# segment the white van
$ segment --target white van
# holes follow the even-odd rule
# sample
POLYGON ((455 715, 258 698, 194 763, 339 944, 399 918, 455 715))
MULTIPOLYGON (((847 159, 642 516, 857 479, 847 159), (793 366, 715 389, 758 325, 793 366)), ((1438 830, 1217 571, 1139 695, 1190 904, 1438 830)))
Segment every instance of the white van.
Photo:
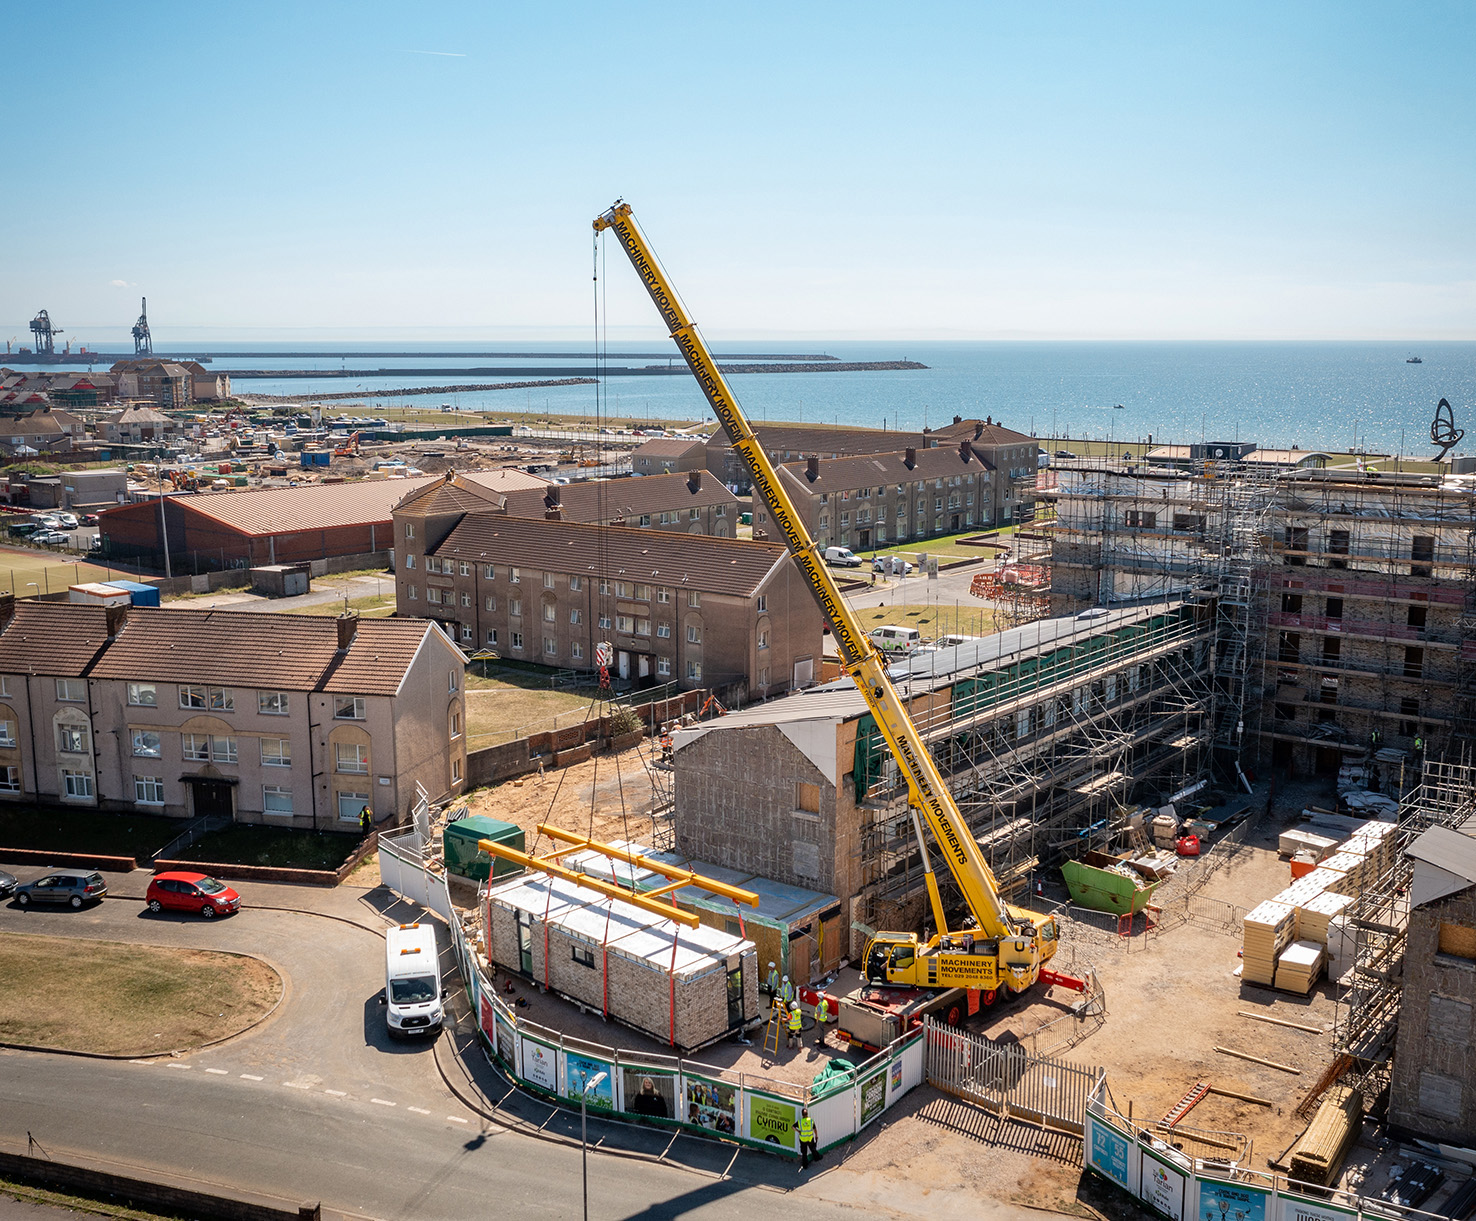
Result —
POLYGON ((846 547, 832 546, 824 549, 823 558, 827 565, 841 567, 858 567, 862 565, 862 560, 846 547))
POLYGON ((434 1036, 441 1028, 444 1016, 443 1002, 445 998, 439 971, 437 948, 433 925, 417 923, 390 928, 386 935, 386 982, 384 998, 388 1034, 393 1037, 434 1036))
POLYGON ((916 628, 885 626, 873 630, 870 634, 870 639, 874 647, 884 654, 909 654, 917 650, 921 643, 920 633, 916 628))

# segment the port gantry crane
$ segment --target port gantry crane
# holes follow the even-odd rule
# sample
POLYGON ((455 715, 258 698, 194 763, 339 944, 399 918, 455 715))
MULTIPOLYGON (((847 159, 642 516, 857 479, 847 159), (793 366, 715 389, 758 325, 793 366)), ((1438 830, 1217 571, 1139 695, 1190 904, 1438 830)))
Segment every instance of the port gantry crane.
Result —
POLYGON ((1081 981, 1042 969, 1058 947, 1057 920, 1006 904, 992 873, 887 672, 887 664, 844 599, 816 544, 711 354, 624 202, 619 201, 592 222, 597 234, 609 229, 620 242, 766 505, 769 514, 831 627, 844 667, 861 692, 908 786, 908 801, 925 871, 925 881, 937 932, 925 943, 916 933, 876 932, 864 955, 864 973, 870 982, 929 988, 962 987, 977 989, 990 1001, 999 989, 1020 993, 1041 979, 1081 990, 1081 981), (918 817, 925 821, 958 884, 975 926, 950 931, 918 817))

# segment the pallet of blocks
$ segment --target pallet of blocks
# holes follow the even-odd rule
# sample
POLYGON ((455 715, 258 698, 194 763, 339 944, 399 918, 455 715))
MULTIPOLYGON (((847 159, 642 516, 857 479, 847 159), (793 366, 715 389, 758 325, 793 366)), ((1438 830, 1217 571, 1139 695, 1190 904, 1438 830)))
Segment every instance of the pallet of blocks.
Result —
POLYGON ((1355 902, 1354 897, 1328 891, 1318 895, 1299 905, 1297 912, 1297 934, 1300 939, 1326 946, 1329 941, 1329 928, 1332 920, 1341 914, 1355 902))
POLYGON ((1289 1177, 1300 1182, 1326 1187, 1335 1182, 1344 1159, 1360 1134, 1363 1115, 1363 1099, 1360 1091, 1352 1087, 1334 1085, 1323 1099, 1311 1123, 1288 1156, 1289 1177))
POLYGON ((1295 912, 1293 907, 1268 899, 1246 915, 1243 925, 1243 959, 1242 978, 1246 981, 1269 986, 1274 983, 1277 956, 1292 940, 1295 934, 1295 912))
POLYGON ((1377 875, 1377 866, 1363 853, 1350 850, 1346 844, 1341 846, 1339 851, 1323 862, 1321 868, 1334 871, 1342 875, 1338 882, 1327 887, 1342 893, 1355 896, 1374 881, 1377 875))
POLYGON ((1300 939, 1292 942, 1276 959, 1274 987, 1278 990, 1305 996, 1309 993, 1320 976, 1325 958, 1325 947, 1315 941, 1300 939))

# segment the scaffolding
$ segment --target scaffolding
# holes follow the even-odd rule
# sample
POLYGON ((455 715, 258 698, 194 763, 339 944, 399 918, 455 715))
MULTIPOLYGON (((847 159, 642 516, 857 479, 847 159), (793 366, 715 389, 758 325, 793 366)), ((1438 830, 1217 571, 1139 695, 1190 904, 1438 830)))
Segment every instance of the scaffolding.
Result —
POLYGON ((1427 760, 1419 783, 1402 799, 1398 823, 1384 870, 1359 893, 1343 917, 1351 937, 1350 963, 1338 982, 1333 1043, 1365 1076, 1376 1066, 1386 1066, 1393 1053, 1401 990, 1402 964, 1410 912, 1409 903, 1413 864, 1405 849, 1431 825, 1456 829, 1476 815, 1476 772, 1465 759, 1456 763, 1427 760))
MULTIPOLYGON (((1072 632, 949 676, 946 699, 939 687, 912 696, 911 712, 1005 896, 1022 897, 1037 869, 1110 845, 1124 833, 1131 803, 1149 798, 1158 803, 1202 773, 1209 744, 1211 694, 1207 675, 1212 623, 1202 606, 1178 602, 1145 609, 1138 619, 1110 628, 1080 620, 1072 632)), ((859 841, 861 922, 876 928, 895 919, 896 910, 923 894, 923 871, 900 778, 889 758, 882 757, 873 779, 861 789, 861 807, 870 814, 859 841)))

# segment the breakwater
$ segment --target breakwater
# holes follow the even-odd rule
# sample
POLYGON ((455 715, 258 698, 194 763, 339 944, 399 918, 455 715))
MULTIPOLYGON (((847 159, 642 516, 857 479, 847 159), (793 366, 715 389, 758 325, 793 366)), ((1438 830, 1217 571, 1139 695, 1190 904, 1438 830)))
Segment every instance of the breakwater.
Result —
MULTIPOLYGON (((483 367, 467 369, 449 369, 444 367, 304 370, 300 369, 229 369, 216 371, 233 379, 373 379, 452 375, 509 376, 532 376, 541 374, 556 378, 588 378, 594 371, 605 377, 691 375, 686 365, 673 363, 669 365, 582 367, 483 367)), ((828 361, 823 363, 743 363, 718 365, 725 374, 765 374, 862 372, 928 369, 926 365, 910 361, 884 361, 850 362, 828 361)), ((545 381, 533 384, 558 384, 545 381)))
POLYGON ((243 397, 259 402, 316 402, 332 400, 353 400, 362 401, 390 397, 449 394, 480 391, 507 390, 598 384, 594 377, 571 378, 491 383, 455 384, 369 392, 362 390, 308 394, 281 395, 252 394, 243 397))

